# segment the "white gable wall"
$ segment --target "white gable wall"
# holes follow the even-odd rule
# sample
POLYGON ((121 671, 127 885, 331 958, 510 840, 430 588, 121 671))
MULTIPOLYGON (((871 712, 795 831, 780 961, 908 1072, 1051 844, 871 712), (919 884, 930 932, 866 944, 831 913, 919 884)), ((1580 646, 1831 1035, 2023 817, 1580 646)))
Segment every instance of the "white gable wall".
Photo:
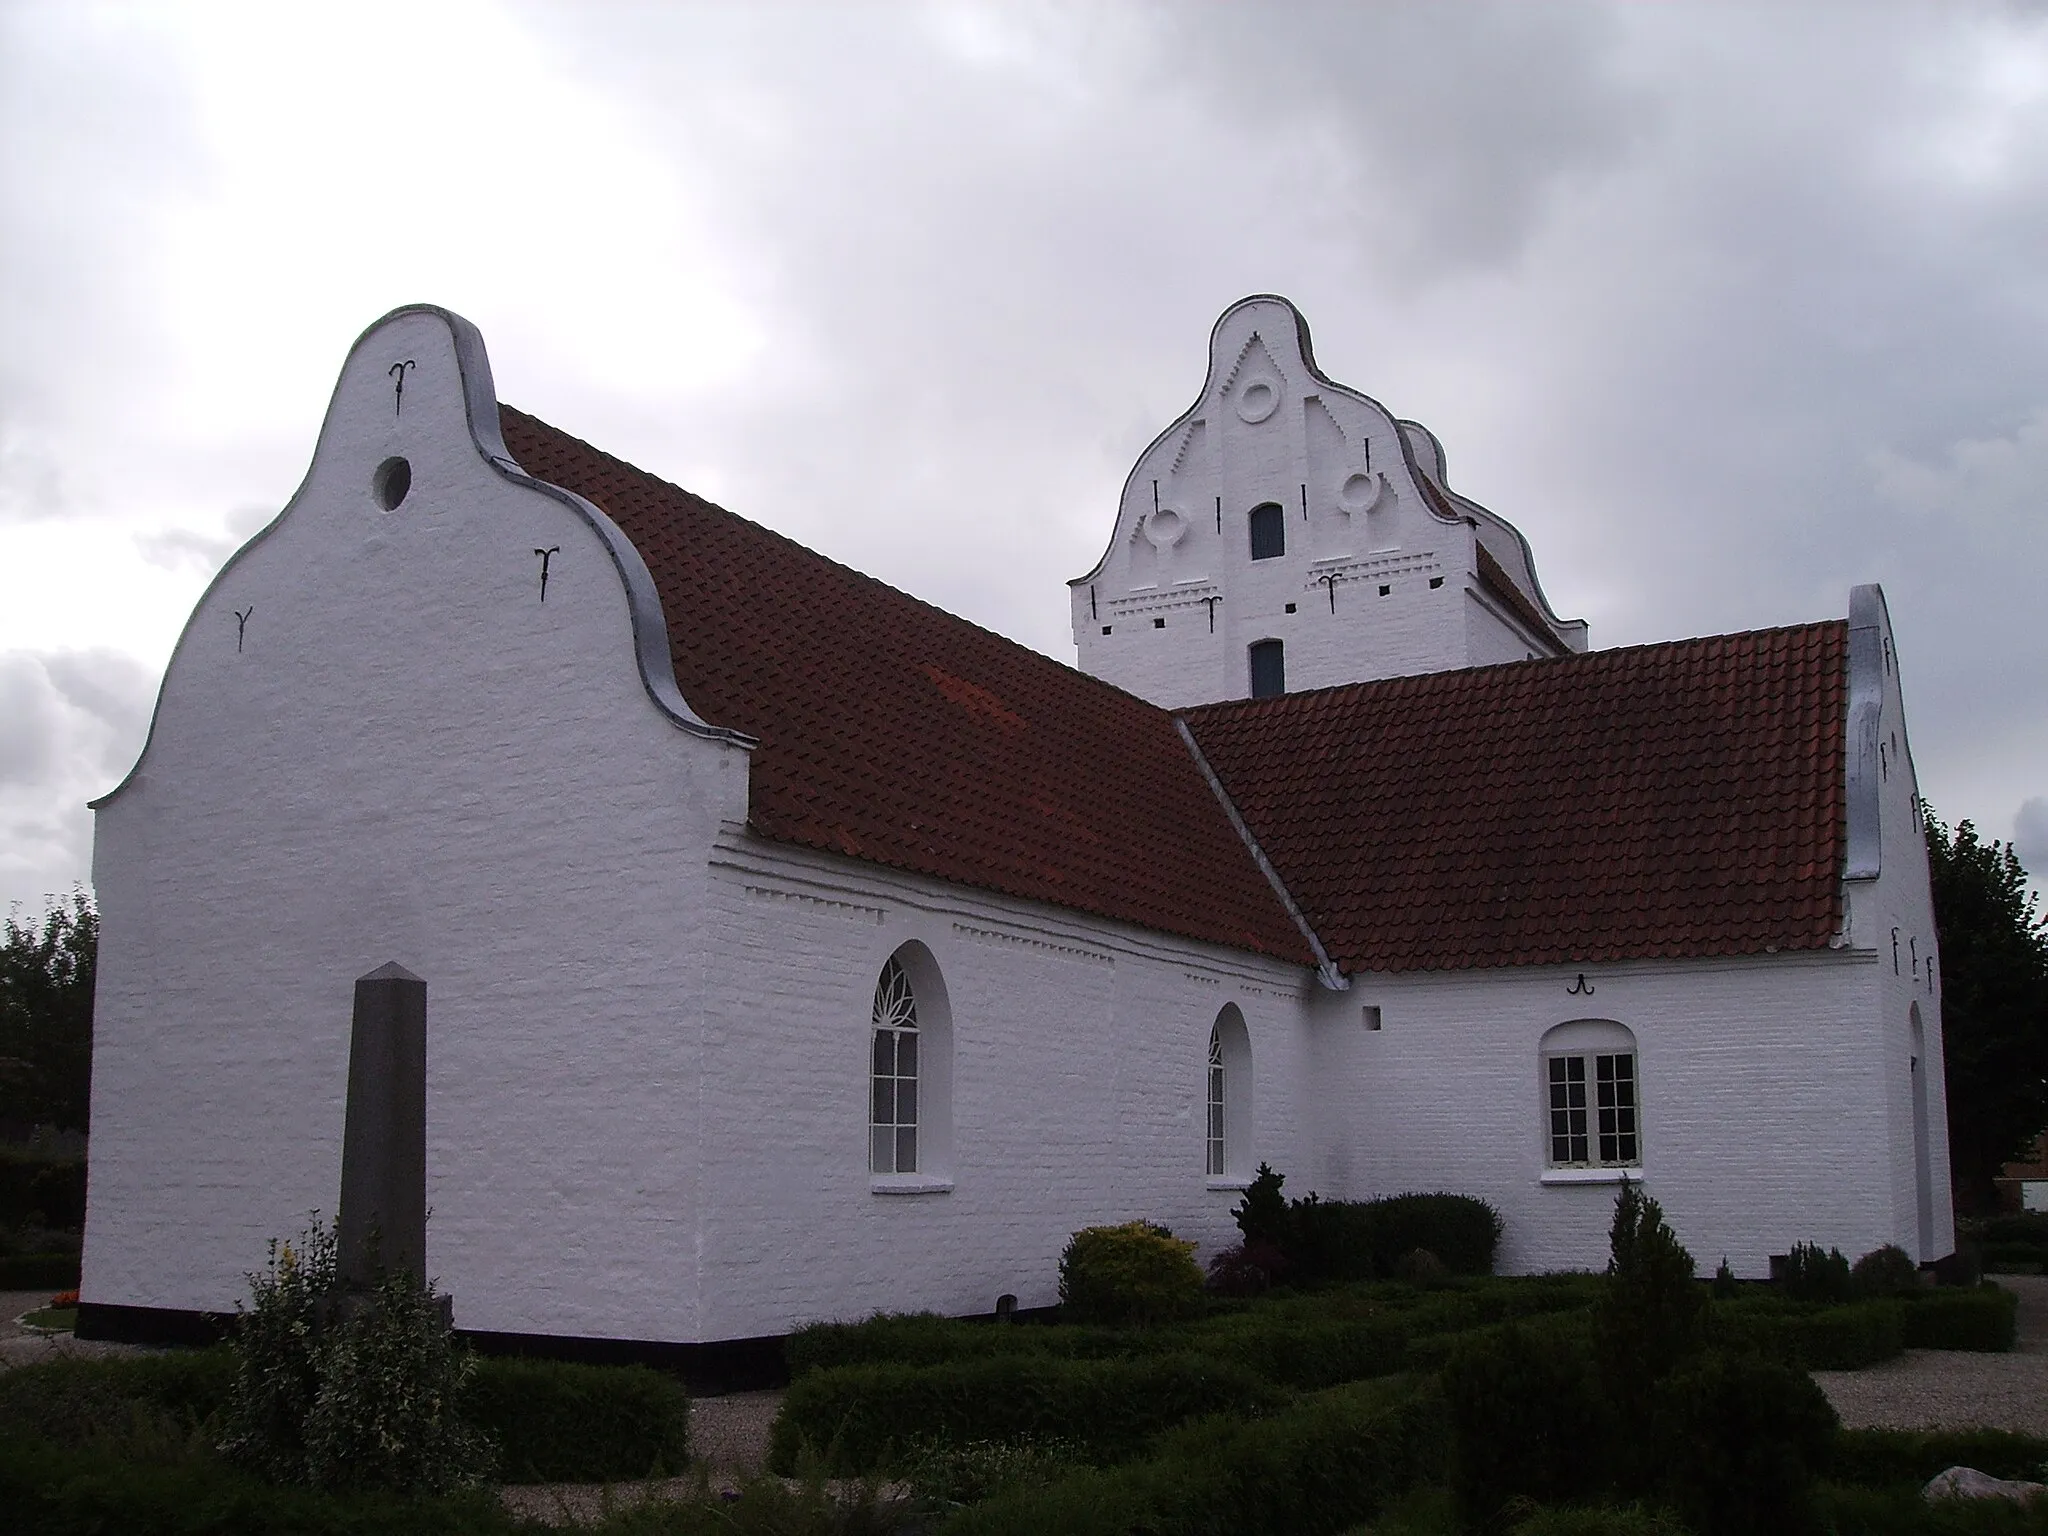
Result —
POLYGON ((674 1032, 692 1032, 701 1009, 706 858, 719 821, 745 815, 745 751, 683 730, 648 696, 621 570, 599 533, 569 506, 500 475, 473 443, 454 333, 445 317, 411 312, 372 329, 350 355, 306 482, 282 517, 215 580, 178 644, 138 769, 100 808, 94 872, 104 918, 96 1018, 95 1125, 83 1292, 97 1303, 227 1310, 272 1237, 296 1232, 310 1208, 333 1214, 338 1193, 353 980, 394 959, 428 981, 430 1264, 462 1302, 467 1325, 575 1311, 527 1261, 539 1253, 582 1264, 634 1247, 616 1190, 646 1178, 684 1179, 700 1149, 671 1126, 674 1032), (378 507, 372 473, 394 454, 410 460, 412 487, 394 512, 378 507), (542 604, 536 548, 558 549, 542 604), (387 368, 409 358, 402 409, 387 368))
MULTIPOLYGON (((1125 485, 1110 546, 1093 572, 1071 584, 1072 623, 1081 669, 1171 709, 1250 695, 1248 647, 1261 639, 1284 642, 1288 692, 1553 653, 1557 643, 1524 636, 1477 584, 1475 541, 1483 535, 1524 590, 1538 592, 1524 543, 1502 519, 1441 489, 1442 451, 1421 427, 1397 421, 1376 402, 1317 373, 1301 318, 1284 299, 1256 296, 1227 309, 1212 334, 1207 377, 1197 404, 1143 452, 1125 485), (1248 514, 1267 502, 1282 509, 1283 555, 1252 559, 1248 514), (1425 480, 1459 513, 1448 517, 1433 508, 1425 480)), ((1572 645, 1584 649, 1585 625, 1563 625, 1572 645)))

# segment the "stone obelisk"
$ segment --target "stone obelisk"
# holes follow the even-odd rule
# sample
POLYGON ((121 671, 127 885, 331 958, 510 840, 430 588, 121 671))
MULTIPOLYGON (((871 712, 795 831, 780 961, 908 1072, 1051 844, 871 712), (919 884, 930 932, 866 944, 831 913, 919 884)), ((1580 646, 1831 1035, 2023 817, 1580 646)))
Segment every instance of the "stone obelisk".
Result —
POLYGON ((337 1225, 339 1277, 345 1289, 360 1290, 373 1286, 381 1272, 407 1271, 422 1281, 426 1280, 426 983, 393 961, 355 981, 341 1188, 337 1225))

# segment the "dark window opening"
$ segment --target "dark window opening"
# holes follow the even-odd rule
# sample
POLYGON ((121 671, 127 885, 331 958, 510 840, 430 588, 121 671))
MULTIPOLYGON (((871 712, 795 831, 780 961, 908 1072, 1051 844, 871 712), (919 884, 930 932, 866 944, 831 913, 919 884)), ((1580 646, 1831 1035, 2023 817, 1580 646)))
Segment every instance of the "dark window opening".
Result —
POLYGON ((1382 584, 1378 588, 1378 595, 1383 597, 1391 594, 1391 586, 1382 584))
POLYGON ((1439 589, 1444 585, 1444 577, 1436 577, 1430 579, 1429 585, 1432 590, 1439 589))
POLYGON ((1101 633, 1106 636, 1111 634, 1113 626, 1109 625, 1103 625, 1101 633))
POLYGON ((1289 614, 1293 614, 1297 612, 1297 604, 1290 602, 1285 605, 1285 612, 1289 614))
POLYGON ((1162 617, 1156 617, 1152 620, 1154 629, 1163 629, 1166 625, 1166 620, 1162 617))
POLYGON ((1284 647, 1280 640, 1272 639, 1254 643, 1249 648, 1249 659, 1251 695, 1254 699, 1278 696, 1285 692, 1284 647))
POLYGON ((1285 554, 1285 517, 1282 509, 1277 503, 1266 503, 1253 508, 1249 515, 1250 543, 1251 559, 1258 560, 1280 557, 1285 554))

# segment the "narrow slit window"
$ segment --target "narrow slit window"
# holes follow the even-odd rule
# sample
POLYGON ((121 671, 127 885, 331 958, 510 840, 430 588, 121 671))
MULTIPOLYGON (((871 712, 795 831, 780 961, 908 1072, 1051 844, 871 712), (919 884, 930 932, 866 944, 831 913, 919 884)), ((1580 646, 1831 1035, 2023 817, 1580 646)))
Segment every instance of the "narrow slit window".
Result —
POLYGON ((1275 638, 1252 643, 1248 651, 1251 697, 1256 698, 1276 697, 1286 692, 1285 675, 1284 644, 1275 638))
POLYGON ((1268 502, 1253 508, 1249 515, 1250 552, 1252 560, 1262 560, 1280 557, 1285 554, 1285 514, 1278 504, 1268 502))

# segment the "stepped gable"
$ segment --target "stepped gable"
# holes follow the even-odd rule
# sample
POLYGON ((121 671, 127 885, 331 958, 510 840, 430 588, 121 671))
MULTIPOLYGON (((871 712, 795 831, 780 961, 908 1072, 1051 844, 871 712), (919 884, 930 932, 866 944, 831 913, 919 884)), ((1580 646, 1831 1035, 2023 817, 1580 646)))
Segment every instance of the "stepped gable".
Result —
POLYGON ((1324 947, 1348 973, 1733 955, 1826 948, 1840 926, 1845 829, 1847 623, 1830 622, 1386 680, 1187 710, 1182 716, 1324 947))
POLYGON ((499 408, 509 452, 528 473, 581 495, 609 514, 642 555, 660 591, 679 689, 698 716, 759 738, 751 763, 749 824, 757 835, 1304 964, 1314 960, 1216 800, 1165 711, 836 563, 505 405, 499 408))

